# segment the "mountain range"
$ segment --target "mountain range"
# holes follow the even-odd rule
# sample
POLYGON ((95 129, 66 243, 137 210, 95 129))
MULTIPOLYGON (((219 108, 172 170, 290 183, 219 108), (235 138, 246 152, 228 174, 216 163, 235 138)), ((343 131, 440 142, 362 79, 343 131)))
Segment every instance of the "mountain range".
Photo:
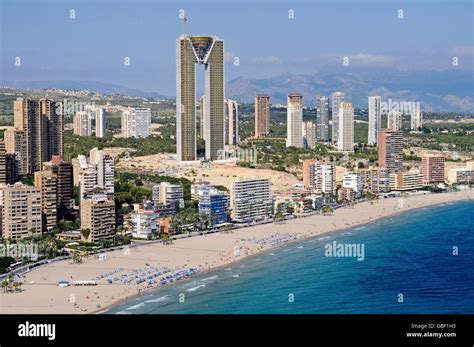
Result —
MULTIPOLYGON (((316 102, 316 96, 323 95, 327 96, 336 91, 344 91, 346 101, 352 101, 354 107, 367 108, 367 97, 371 95, 381 95, 383 101, 414 102, 420 102, 421 111, 431 111, 472 113, 474 109, 474 75, 472 70, 458 70, 454 69, 439 71, 428 70, 406 71, 383 69, 352 70, 348 71, 340 70, 325 70, 310 74, 295 74, 287 73, 267 78, 239 77, 226 82, 226 97, 234 99, 240 102, 253 102, 255 94, 264 93, 271 95, 271 104, 286 104, 287 93, 302 93, 304 105, 314 106, 316 102)), ((121 85, 94 81, 83 81, 61 80, 59 81, 26 81, 18 82, 0 81, 0 85, 18 88, 43 89, 48 88, 56 88, 74 90, 86 90, 108 94, 115 94, 160 99, 174 98, 174 96, 166 96, 156 92, 144 91, 127 87, 121 85)))

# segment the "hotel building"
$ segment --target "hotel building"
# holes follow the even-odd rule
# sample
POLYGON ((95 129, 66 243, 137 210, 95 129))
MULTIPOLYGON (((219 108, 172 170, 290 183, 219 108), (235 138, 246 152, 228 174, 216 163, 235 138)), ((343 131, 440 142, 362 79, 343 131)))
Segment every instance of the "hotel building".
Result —
POLYGON ((228 199, 228 195, 224 192, 220 191, 215 188, 211 186, 202 186, 199 192, 199 200, 198 207, 200 215, 204 214, 210 217, 210 224, 213 228, 213 226, 221 224, 226 223, 228 218, 227 213, 228 199))
POLYGON ((378 194, 388 192, 390 189, 390 185, 389 174, 388 169, 384 168, 375 168, 371 167, 371 168, 359 170, 361 177, 364 191, 367 191, 373 194, 378 194))

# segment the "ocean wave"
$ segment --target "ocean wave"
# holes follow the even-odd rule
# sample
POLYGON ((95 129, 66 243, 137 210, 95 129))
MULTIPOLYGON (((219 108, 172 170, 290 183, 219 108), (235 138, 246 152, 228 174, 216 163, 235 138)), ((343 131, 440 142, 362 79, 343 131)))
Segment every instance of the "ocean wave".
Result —
POLYGON ((168 297, 168 295, 165 295, 165 296, 154 299, 148 300, 144 302, 146 303, 153 303, 165 301, 168 297))
POLYGON ((200 288, 206 287, 206 285, 204 284, 200 284, 200 285, 193 287, 189 289, 186 290, 189 292, 193 292, 199 289, 200 288))
POLYGON ((144 306, 145 306, 145 302, 141 302, 143 303, 140 303, 136 305, 130 307, 126 309, 127 311, 134 310, 138 309, 144 306))

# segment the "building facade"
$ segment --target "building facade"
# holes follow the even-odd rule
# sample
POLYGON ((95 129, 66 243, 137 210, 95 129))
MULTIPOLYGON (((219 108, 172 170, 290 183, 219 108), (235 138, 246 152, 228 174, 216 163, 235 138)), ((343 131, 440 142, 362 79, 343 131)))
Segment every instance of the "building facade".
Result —
POLYGON ((122 135, 125 138, 133 137, 137 138, 142 137, 146 137, 150 136, 151 132, 151 110, 148 108, 129 108, 122 111, 121 121, 122 135))
POLYGON ((176 133, 177 157, 178 161, 197 161, 196 144, 196 65, 203 65, 205 69, 205 93, 206 97, 205 110, 201 110, 209 119, 203 129, 205 141, 205 156, 209 161, 218 159, 219 151, 224 150, 224 41, 215 36, 187 36, 183 35, 176 41, 176 99, 177 129, 176 133))
POLYGON ((379 134, 378 149, 378 163, 379 167, 383 167, 389 170, 389 173, 395 173, 403 169, 403 133, 400 131, 391 130, 387 129, 382 129, 379 134))
POLYGON ((232 219, 236 221, 249 221, 270 218, 273 213, 273 198, 271 188, 271 181, 268 179, 259 179, 237 179, 232 182, 231 195, 231 201, 232 219))
POLYGON ((339 106, 338 125, 338 136, 337 149, 340 151, 352 152, 354 149, 354 111, 351 102, 341 102, 339 106))
POLYGON ((381 128, 381 96, 369 96, 368 99, 368 144, 373 146, 377 145, 378 138, 378 134, 381 128))
POLYGON ((292 147, 303 148, 303 138, 302 131, 303 117, 303 113, 302 94, 289 94, 287 100, 287 134, 286 147, 292 147))
POLYGON ((339 113, 339 109, 342 102, 344 102, 344 93, 340 92, 336 92, 332 94, 331 100, 332 106, 331 110, 332 114, 332 139, 331 139, 334 144, 338 144, 338 137, 339 127, 338 123, 339 113))
POLYGON ((257 95, 256 94, 254 108, 255 106, 255 138, 262 138, 268 136, 270 132, 270 96, 265 94, 261 94, 257 95))
POLYGON ((316 137, 318 141, 323 142, 329 142, 329 98, 324 96, 317 96, 316 119, 316 137))

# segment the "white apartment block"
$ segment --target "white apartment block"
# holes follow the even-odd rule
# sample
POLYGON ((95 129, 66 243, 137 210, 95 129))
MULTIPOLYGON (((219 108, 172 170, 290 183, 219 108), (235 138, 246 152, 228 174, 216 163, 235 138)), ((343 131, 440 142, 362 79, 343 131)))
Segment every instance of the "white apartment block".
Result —
POLYGON ((337 147, 338 151, 343 151, 352 152, 354 145, 354 110, 351 102, 342 102, 339 107, 338 124, 338 138, 337 147))
POLYGON ((339 116, 339 112, 340 104, 345 101, 344 100, 344 93, 342 92, 337 92, 333 93, 331 98, 332 106, 332 142, 335 144, 339 143, 338 142, 338 138, 339 126, 338 122, 339 116))
POLYGON ((369 96, 368 99, 368 144, 373 146, 377 144, 378 134, 381 128, 381 96, 369 96))
POLYGON ((95 117, 95 135, 97 138, 101 138, 105 137, 106 133, 106 114, 105 109, 98 107, 94 109, 95 117))
POLYGON ((393 110, 392 110, 388 112, 387 119, 387 128, 391 130, 400 131, 402 130, 403 126, 403 113, 399 111, 393 110))
POLYGON ((361 175, 359 172, 345 172, 343 176, 343 182, 342 187, 352 189, 356 194, 356 196, 360 196, 362 194, 363 190, 363 183, 361 175))
POLYGON ((411 123, 411 131, 420 131, 423 124, 422 119, 422 114, 420 110, 418 109, 413 111, 412 111, 410 115, 411 123))
POLYGON ((302 131, 303 115, 302 94, 288 94, 287 113, 287 135, 286 146, 288 147, 292 146, 300 148, 303 148, 303 138, 302 131))
POLYGON ((231 201, 232 219, 236 221, 249 221, 270 218, 273 213, 273 199, 271 187, 271 181, 268 179, 259 179, 237 179, 232 182, 231 193, 231 201))
POLYGON ((158 187, 156 186, 153 187, 153 190, 157 190, 159 188, 158 198, 161 204, 165 204, 174 203, 178 203, 180 207, 184 207, 184 188, 180 185, 172 184, 168 182, 161 182, 158 187))
POLYGON ((121 125, 122 129, 122 134, 124 138, 133 137, 146 137, 150 136, 151 132, 151 110, 148 108, 129 108, 122 111, 121 125))

